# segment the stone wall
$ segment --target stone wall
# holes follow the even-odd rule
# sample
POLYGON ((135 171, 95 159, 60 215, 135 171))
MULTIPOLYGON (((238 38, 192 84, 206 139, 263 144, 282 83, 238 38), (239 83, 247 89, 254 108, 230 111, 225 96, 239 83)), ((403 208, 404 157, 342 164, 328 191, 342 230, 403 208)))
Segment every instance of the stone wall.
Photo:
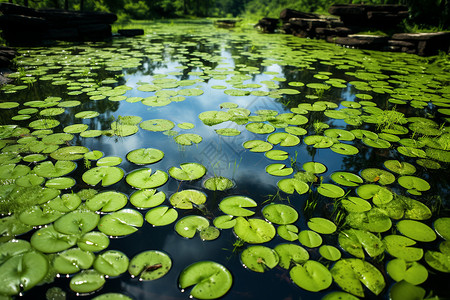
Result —
POLYGON ((332 16, 328 17, 286 9, 281 12, 279 19, 274 19, 269 23, 263 18, 257 25, 265 32, 273 32, 280 30, 286 33, 305 38, 312 38, 323 39, 329 42, 348 47, 384 51, 400 51, 423 56, 437 55, 440 51, 450 53, 450 32, 424 33, 415 34, 409 33, 395 33, 388 36, 382 35, 374 35, 358 34, 358 32, 375 31, 395 32, 400 24, 408 15, 407 7, 402 5, 375 5, 350 4, 346 5, 333 5, 328 9, 332 16), (275 26, 281 21, 281 28, 275 26))

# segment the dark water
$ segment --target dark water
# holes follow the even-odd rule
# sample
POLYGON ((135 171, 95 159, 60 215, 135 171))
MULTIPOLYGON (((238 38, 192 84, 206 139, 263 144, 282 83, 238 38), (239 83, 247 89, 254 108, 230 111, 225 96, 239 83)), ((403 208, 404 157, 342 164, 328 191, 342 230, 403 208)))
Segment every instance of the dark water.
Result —
MULTIPOLYGON (((199 162, 209 170, 204 178, 191 182, 181 182, 172 178, 157 190, 169 196, 182 189, 199 189, 207 194, 207 217, 212 222, 213 218, 223 214, 218 208, 218 203, 228 195, 242 195, 254 199, 258 204, 255 217, 262 217, 261 208, 271 202, 290 204, 299 212, 300 218, 295 224, 302 230, 307 229, 307 218, 314 216, 329 218, 333 210, 334 200, 320 196, 315 210, 304 213, 304 208, 310 194, 298 195, 277 194, 277 183, 281 178, 270 175, 264 171, 267 165, 275 162, 268 159, 261 153, 252 153, 241 146, 245 141, 253 139, 265 140, 267 136, 246 131, 244 126, 229 121, 215 126, 205 126, 198 117, 201 112, 220 109, 220 103, 233 102, 255 114, 257 110, 270 109, 283 114, 300 103, 313 103, 317 99, 308 99, 305 95, 319 95, 319 100, 337 103, 344 101, 358 101, 354 94, 367 93, 374 97, 373 101, 382 109, 392 109, 388 94, 359 91, 349 82, 359 80, 344 70, 328 63, 341 59, 355 63, 357 69, 373 71, 362 60, 373 60, 371 64, 376 70, 380 62, 369 53, 347 50, 314 41, 304 41, 300 43, 290 36, 265 36, 240 32, 216 31, 212 26, 194 27, 181 27, 166 24, 147 28, 147 36, 133 39, 118 38, 105 44, 81 45, 64 45, 57 48, 31 49, 33 55, 22 65, 28 69, 36 59, 35 52, 45 53, 39 58, 46 65, 46 53, 66 51, 68 57, 90 51, 95 54, 95 49, 108 53, 129 55, 119 60, 119 67, 138 56, 139 65, 135 67, 126 66, 117 72, 106 69, 111 58, 98 56, 87 63, 82 56, 79 68, 97 65, 95 83, 107 78, 117 79, 116 83, 102 85, 111 87, 126 85, 132 88, 124 94, 128 97, 151 97, 155 92, 142 92, 136 89, 141 82, 149 83, 161 74, 177 80, 202 79, 188 88, 197 87, 205 92, 199 96, 187 96, 186 100, 159 107, 124 101, 114 102, 107 99, 92 101, 85 91, 79 95, 70 95, 66 85, 56 86, 47 81, 38 80, 27 88, 14 94, 3 94, 2 99, 12 101, 42 100, 49 96, 58 96, 66 100, 77 100, 83 103, 79 106, 66 109, 64 114, 54 117, 62 123, 53 132, 62 132, 63 126, 81 122, 89 125, 89 129, 107 130, 113 120, 123 116, 139 116, 145 119, 168 119, 176 123, 189 122, 195 125, 194 129, 184 131, 175 126, 174 130, 199 134, 204 139, 199 145, 179 146, 172 137, 159 132, 151 132, 141 129, 136 134, 125 137, 103 136, 85 139, 77 134, 70 144, 85 146, 91 150, 101 150, 105 156, 118 156, 124 160, 119 166, 126 174, 140 167, 126 160, 126 154, 137 148, 155 148, 164 151, 164 159, 147 167, 163 171, 186 162, 199 162), (278 98, 267 96, 230 96, 212 86, 222 85, 232 88, 231 77, 237 74, 248 74, 245 84, 272 80, 282 88, 293 88, 302 92, 297 95, 283 95, 278 98), (345 87, 327 89, 322 95, 311 88, 288 86, 289 81, 324 82, 312 76, 320 72, 331 72, 331 77, 345 80, 345 87), (234 180, 236 187, 225 192, 208 191, 202 187, 202 181, 217 174, 234 180), (206 78, 191 73, 218 69, 237 73, 206 78), (237 137, 218 136, 213 129, 233 127, 242 131, 237 137), (102 113, 98 118, 80 120, 73 116, 84 109, 102 113), (273 80, 274 76, 287 79, 283 81, 273 80)), ((292 283, 288 270, 277 267, 260 275, 243 267, 238 254, 249 245, 234 249, 233 245, 237 240, 232 230, 222 230, 219 239, 212 241, 202 241, 197 235, 192 239, 181 238, 174 230, 174 223, 164 227, 153 227, 145 221, 143 226, 134 234, 120 238, 112 238, 109 248, 121 251, 131 258, 146 250, 162 250, 172 258, 173 266, 169 273, 162 278, 151 282, 141 282, 125 273, 116 278, 108 278, 103 288, 94 294, 78 296, 70 290, 68 278, 57 278, 54 283, 38 286, 25 293, 22 299, 45 299, 45 293, 50 287, 57 286, 66 291, 68 299, 90 299, 105 292, 119 292, 136 299, 188 299, 190 294, 181 292, 177 286, 178 275, 187 266, 197 261, 211 260, 226 266, 232 273, 234 280, 232 288, 222 299, 278 299, 283 300, 320 299, 328 292, 341 290, 336 284, 321 292, 308 292, 292 283)), ((360 154, 345 157, 328 149, 317 149, 302 143, 293 147, 275 147, 289 152, 291 158, 297 157, 295 167, 300 170, 305 162, 314 161, 324 163, 328 170, 321 175, 325 183, 333 183, 329 176, 336 171, 345 171, 357 174, 366 167, 383 168, 384 160, 393 159, 415 163, 415 159, 401 155, 392 147, 388 149, 374 149, 357 140, 349 142, 359 148, 360 154)), ((443 200, 441 210, 424 223, 430 225, 437 217, 448 215, 448 170, 443 162, 440 170, 418 168, 417 176, 425 179, 431 184, 431 191, 423 196, 435 195, 443 200)), ((341 120, 327 118, 320 112, 311 112, 307 115, 310 122, 302 127, 308 130, 308 135, 315 134, 312 124, 316 121, 327 123, 333 128, 350 129, 357 128, 341 120)), ((442 284, 449 277, 430 268, 429 279, 422 285, 428 292, 433 291, 438 295, 449 296, 442 284)), ((368 260, 381 270, 388 285, 379 297, 366 290, 366 299, 387 299, 389 287, 395 282, 385 273, 385 264, 390 257, 388 253, 383 261, 368 260)), ((398 109, 410 116, 424 116, 436 111, 431 103, 421 110, 403 106, 398 109)), ((123 180, 106 188, 96 187, 99 191, 114 190, 129 195, 136 191, 123 180)), ((88 187, 80 178, 86 169, 82 161, 78 161, 78 167, 71 176, 77 180, 74 192, 88 187)), ((333 263, 321 258, 317 248, 308 249, 311 258, 331 267, 333 263)), ((77 67, 69 68, 59 55, 53 65, 57 65, 73 74, 77 67)), ((3 124, 10 124, 8 120, 20 108, 2 112, 3 124)), ((338 246, 336 234, 323 236, 325 244, 338 246)), ((264 245, 272 248, 287 241, 278 236, 264 245)), ((179 217, 196 214, 202 215, 201 210, 179 210, 179 217)), ((421 246, 434 250, 441 240, 421 246)), ((364 124, 360 128, 374 130, 374 125, 364 124)), ((405 65, 418 58, 406 56, 405 65)), ((31 119, 17 123, 26 128, 31 119)), ((403 190, 396 184, 392 184, 393 191, 403 190)), ((342 249, 342 257, 352 257, 342 249)), ((395 88, 403 86, 397 83, 389 83, 395 88)), ((129 202, 126 208, 135 208, 129 202)), ((283 128, 277 128, 277 132, 284 132, 283 128)), ((51 74, 58 70, 46 70, 51 74)), ((23 49, 24 57, 29 54, 23 49)))

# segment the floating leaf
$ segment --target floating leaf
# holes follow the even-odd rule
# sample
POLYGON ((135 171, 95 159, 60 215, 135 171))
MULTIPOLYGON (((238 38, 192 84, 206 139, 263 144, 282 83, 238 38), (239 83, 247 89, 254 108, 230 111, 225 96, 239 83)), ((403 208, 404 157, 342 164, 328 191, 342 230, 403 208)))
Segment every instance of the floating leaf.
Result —
POLYGON ((87 269, 91 267, 94 261, 95 256, 92 252, 83 250, 79 248, 71 248, 60 253, 53 259, 52 263, 55 271, 61 274, 71 274, 79 272, 82 269, 87 269))
POLYGON ((203 187, 209 190, 216 191, 224 191, 234 187, 234 185, 233 181, 225 177, 219 176, 215 177, 213 177, 209 178, 203 182, 203 187))
POLYGON ((230 215, 223 215, 216 217, 213 221, 214 226, 215 226, 220 229, 228 229, 233 228, 236 223, 236 219, 234 219, 234 216, 230 215))
POLYGON ((290 146, 294 146, 300 143, 300 139, 296 136, 288 133, 280 132, 276 132, 268 136, 267 141, 274 145, 278 145, 286 147, 290 146))
POLYGON ((434 227, 436 232, 444 239, 448 241, 449 239, 450 241, 450 217, 442 217, 434 221, 434 227))
POLYGON ((51 226, 44 227, 36 231, 32 236, 30 241, 32 246, 36 249, 44 253, 53 253, 62 251, 67 249, 71 247, 76 244, 77 238, 75 235, 69 235, 61 233, 55 230, 54 225, 49 225, 51 226))
POLYGON ((174 178, 180 180, 194 180, 198 179, 202 177, 206 174, 206 168, 202 165, 198 163, 184 163, 180 165, 180 168, 175 167, 171 167, 168 171, 169 175, 174 178))
POLYGON ((430 189, 430 186, 428 182, 420 178, 413 176, 402 176, 398 178, 398 183, 403 187, 407 189, 409 193, 416 195, 421 195, 421 191, 426 191, 430 189))
POLYGON ((310 248, 314 248, 320 246, 322 243, 322 237, 317 233, 313 231, 309 230, 304 230, 299 233, 298 238, 301 244, 305 246, 310 248))
POLYGON ((202 137, 200 135, 194 134, 179 134, 174 137, 175 142, 178 144, 188 146, 193 144, 197 144, 201 142, 202 141, 202 137))
POLYGON ((93 263, 93 266, 95 270, 104 275, 112 277, 118 276, 123 273, 127 271, 129 264, 129 260, 127 256, 123 253, 119 251, 115 250, 108 250, 98 255, 93 263))
POLYGON ((334 223, 327 219, 318 217, 313 217, 315 218, 310 218, 307 224, 310 229, 318 233, 325 234, 330 234, 336 231, 337 227, 334 223))
POLYGON ((428 250, 425 254, 425 260, 429 266, 438 271, 446 273, 450 273, 450 256, 448 253, 446 254, 436 251, 432 251, 428 250))
POLYGON ((397 160, 388 160, 384 162, 384 166, 388 169, 398 174, 403 175, 411 175, 415 173, 416 172, 416 168, 411 164, 406 162, 401 162, 397 160))
POLYGON ((385 286, 385 281, 381 272, 368 262, 358 259, 351 259, 342 259, 335 263, 335 265, 330 270, 334 280, 342 289, 359 297, 364 297, 364 291, 361 283, 363 284, 376 295, 379 295, 383 290, 385 286))
POLYGON ((303 169, 308 172, 315 174, 320 174, 326 172, 327 169, 325 165, 319 162, 308 162, 303 164, 303 169))
POLYGON ((396 283, 395 283, 390 290, 389 295, 391 300, 409 300, 424 299, 426 294, 426 293, 425 289, 416 286, 409 283, 405 281, 401 281, 396 283))
POLYGON ((240 256, 242 264, 247 268, 255 272, 262 273, 273 268, 278 265, 279 259, 277 252, 270 248, 263 246, 258 245, 256 246, 251 246, 242 251, 240 256))
POLYGON ((277 234, 282 238, 288 241, 294 241, 298 239, 298 236, 299 230, 297 226, 290 224, 286 224, 288 225, 281 225, 277 227, 277 234))
POLYGON ((286 165, 278 163, 279 164, 271 164, 266 167, 266 169, 265 169, 268 174, 275 176, 287 176, 293 173, 293 169, 291 168, 286 167, 286 165))
POLYGON ((313 292, 317 292, 326 289, 331 285, 332 281, 332 276, 329 270, 319 262, 311 260, 309 260, 302 265, 297 265, 292 268, 289 273, 291 277, 295 284, 304 289, 313 292))
POLYGON ((287 205, 283 204, 269 204, 262 209, 262 213, 265 218, 269 221, 276 224, 283 225, 294 223, 298 219, 298 215, 297 211, 293 208, 287 205))
POLYGON ((253 244, 255 244, 267 242, 274 238, 276 231, 272 224, 260 219, 251 219, 247 220, 242 217, 238 217, 235 224, 234 229, 235 234, 244 241, 253 244))
POLYGON ((103 275, 95 270, 84 270, 71 278, 70 283, 70 287, 74 292, 83 294, 84 293, 89 293, 95 291, 99 289, 104 285, 105 281, 104 275, 103 275))
POLYGON ((66 234, 83 234, 89 232, 94 229, 97 225, 100 219, 99 215, 93 212, 87 211, 73 211, 67 214, 66 214, 54 222, 54 228, 59 232, 66 234))
POLYGON ((100 183, 105 187, 114 184, 118 182, 122 179, 124 175, 124 171, 118 167, 104 166, 100 166, 87 170, 82 176, 83 181, 89 184, 94 186, 100 183))
POLYGON ((349 229, 340 232, 338 238, 339 244, 344 250, 357 257, 363 259, 365 258, 364 249, 370 257, 375 257, 383 253, 385 249, 383 242, 375 235, 369 232, 363 230, 349 229))
POLYGON ((397 229, 404 235, 408 237, 417 241, 424 242, 431 242, 436 239, 436 235, 434 231, 430 227, 423 223, 418 221, 412 220, 402 220, 397 223, 397 229))
POLYGON ((98 229, 102 232, 110 236, 123 236, 131 234, 137 231, 137 228, 143 226, 143 216, 137 211, 130 209, 123 209, 101 217, 98 225, 98 229))
POLYGON ((319 186, 317 189, 318 193, 324 196, 331 198, 338 198, 344 196, 345 192, 343 189, 338 186, 331 184, 323 183, 319 185, 319 186))
POLYGON ((321 256, 328 260, 332 261, 336 261, 340 259, 341 257, 341 252, 336 247, 329 245, 321 245, 319 249, 319 254, 320 252, 321 256))
POLYGON ((174 193, 170 198, 169 200, 172 205, 176 208, 185 209, 191 209, 195 206, 192 205, 200 205, 206 202, 206 195, 200 191, 196 190, 189 189, 174 193))
POLYGON ((72 160, 70 161, 78 160, 83 158, 85 153, 89 152, 89 149, 85 147, 81 146, 70 146, 66 147, 60 148, 59 149, 50 154, 50 155, 53 159, 60 160, 72 160))
POLYGON ((152 131, 166 131, 172 129, 175 125, 172 121, 164 119, 154 119, 150 120, 144 121, 140 123, 140 127, 145 130, 152 131))
POLYGON ((158 187, 166 183, 168 179, 168 174, 162 171, 156 170, 153 174, 151 168, 144 168, 133 171, 126 176, 126 182, 132 186, 139 189, 149 189, 158 187))
POLYGON ((77 246, 81 249, 87 251, 100 251, 105 249, 108 247, 110 242, 109 239, 104 233, 96 231, 91 231, 86 233, 79 238, 77 242, 77 246))
POLYGON ((233 279, 231 273, 223 266, 217 263, 210 261, 201 261, 190 265, 182 271, 178 279, 178 284, 182 291, 191 286, 194 286, 191 291, 191 297, 194 297, 198 299, 216 299, 225 295, 231 287, 233 279))
POLYGON ((421 283, 425 282, 428 277, 428 272, 426 268, 422 265, 420 263, 414 262, 409 263, 402 259, 395 259, 388 262, 386 266, 386 270, 393 279, 398 282, 404 280, 409 283, 415 285, 421 284, 421 283))
POLYGON ((372 199, 373 203, 376 205, 380 205, 389 203, 393 199, 393 195, 391 191, 384 187, 379 186, 374 184, 366 184, 359 187, 358 187, 356 191, 359 196, 364 199, 372 199))
POLYGON ((125 194, 113 191, 102 192, 97 194, 88 200, 86 202, 86 207, 93 211, 110 212, 116 211, 124 207, 128 203, 128 199, 125 194))
POLYGON ((361 171, 361 175, 366 181, 370 182, 374 182, 378 183, 382 185, 387 185, 393 183, 395 180, 395 176, 391 173, 387 171, 375 168, 368 168, 361 171))
POLYGON ((290 194, 294 194, 292 193, 297 192, 299 194, 303 194, 309 191, 309 186, 306 182, 292 178, 281 179, 277 184, 278 188, 284 192, 290 194))
POLYGON ((363 179, 357 175, 352 173, 346 172, 334 172, 334 173, 330 175, 331 179, 337 183, 342 185, 351 187, 358 186, 362 183, 363 183, 363 179))
POLYGON ((258 134, 265 134, 272 133, 274 130, 275 132, 275 127, 272 125, 265 123, 254 122, 246 125, 246 129, 251 132, 258 134))
POLYGON ((161 191, 159 192, 158 193, 156 189, 143 189, 135 192, 130 195, 130 199, 129 199, 132 204, 138 208, 143 209, 154 207, 155 207, 161 204, 165 201, 165 197, 166 197, 165 193, 161 191))
POLYGON ((414 247, 410 247, 416 244, 416 242, 410 238, 399 235, 389 235, 383 238, 386 247, 386 251, 394 257, 401 258, 409 262, 413 261, 417 261, 421 259, 423 255, 423 249, 414 247))
POLYGON ((246 217, 251 216, 255 213, 253 211, 246 209, 249 207, 256 207, 257 203, 253 199, 243 196, 230 196, 225 198, 219 203, 219 207, 224 213, 235 216, 239 216, 246 217))
POLYGON ((247 141, 243 144, 244 148, 249 149, 250 149, 251 152, 265 152, 270 150, 273 148, 272 144, 269 143, 264 141, 258 140, 251 140, 247 141))
POLYGON ((282 268, 286 269, 290 268, 292 264, 302 264, 306 262, 309 258, 309 254, 307 250, 300 246, 295 244, 278 244, 274 249, 277 253, 279 257, 279 264, 282 268))
POLYGON ((152 148, 142 148, 131 151, 127 154, 126 158, 133 163, 140 165, 150 164, 155 163, 159 161, 164 157, 164 153, 160 150, 152 148))

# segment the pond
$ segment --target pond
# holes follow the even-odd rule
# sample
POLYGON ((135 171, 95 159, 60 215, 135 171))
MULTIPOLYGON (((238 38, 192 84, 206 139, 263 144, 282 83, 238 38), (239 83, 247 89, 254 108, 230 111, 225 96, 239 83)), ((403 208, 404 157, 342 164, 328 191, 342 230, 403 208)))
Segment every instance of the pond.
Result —
POLYGON ((450 296, 445 286, 450 270, 450 221, 448 210, 450 75, 424 58, 406 54, 374 52, 342 48, 329 43, 278 34, 261 34, 253 30, 215 28, 211 23, 148 23, 145 36, 79 44, 62 43, 52 47, 19 48, 18 71, 10 75, 16 81, 1 88, 0 190, 1 236, 0 295, 22 299, 243 299, 414 299, 424 299, 425 295, 450 296))

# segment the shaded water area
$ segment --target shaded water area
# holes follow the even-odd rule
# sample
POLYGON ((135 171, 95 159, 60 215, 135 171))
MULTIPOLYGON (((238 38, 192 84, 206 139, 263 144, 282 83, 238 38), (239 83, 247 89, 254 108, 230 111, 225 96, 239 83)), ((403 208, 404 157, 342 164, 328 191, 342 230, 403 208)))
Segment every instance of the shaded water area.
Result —
POLYGON ((238 299, 321 299, 332 292, 343 291, 369 299, 399 299, 407 293, 450 297, 446 284, 450 270, 448 194, 450 75, 418 56, 347 49, 318 41, 277 34, 265 35, 254 31, 217 29, 210 24, 168 23, 147 25, 145 36, 94 43, 20 49, 14 83, 1 89, 0 165, 1 239, 0 281, 5 283, 0 292, 21 299, 45 299, 46 292, 55 287, 66 293, 67 299, 92 299, 106 293, 120 293, 133 299, 188 299, 191 288, 179 288, 180 275, 193 262, 212 261, 221 265, 200 266, 200 273, 189 274, 208 289, 217 282, 225 291, 212 287, 209 298, 238 299), (166 254, 164 259, 132 261, 140 253, 156 250, 166 254), (12 238, 29 242, 15 242, 21 246, 11 246, 12 238))

